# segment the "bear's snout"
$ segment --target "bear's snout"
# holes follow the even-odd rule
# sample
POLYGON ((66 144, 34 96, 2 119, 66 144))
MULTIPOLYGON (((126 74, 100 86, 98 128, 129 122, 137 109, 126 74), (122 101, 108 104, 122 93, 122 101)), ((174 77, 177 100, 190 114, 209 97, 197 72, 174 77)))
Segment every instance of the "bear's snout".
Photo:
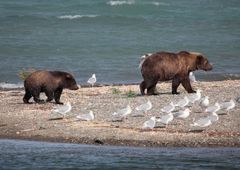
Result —
POLYGON ((78 90, 79 89, 78 85, 73 85, 75 86, 72 86, 68 89, 73 90, 78 90))
POLYGON ((209 71, 213 69, 213 65, 212 64, 208 64, 205 68, 205 71, 209 71))

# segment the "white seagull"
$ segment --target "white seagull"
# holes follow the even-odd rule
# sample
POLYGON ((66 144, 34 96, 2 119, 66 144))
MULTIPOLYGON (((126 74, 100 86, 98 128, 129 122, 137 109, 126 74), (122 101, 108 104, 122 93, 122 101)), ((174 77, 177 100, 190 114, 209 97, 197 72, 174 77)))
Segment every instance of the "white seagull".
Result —
POLYGON ((89 121, 94 120, 94 116, 93 111, 90 111, 89 113, 81 115, 76 116, 76 118, 80 120, 89 121))
POLYGON ((123 118, 127 118, 125 117, 130 114, 132 111, 131 107, 128 105, 127 106, 127 107, 123 109, 119 110, 118 111, 113 113, 112 115, 116 117, 119 117, 123 119, 123 118))
POLYGON ((195 127, 199 127, 203 128, 208 126, 212 124, 211 119, 208 117, 203 117, 205 118, 201 118, 192 124, 189 125, 195 127))
POLYGON ((201 91, 203 91, 198 89, 196 93, 194 94, 192 94, 188 97, 190 102, 193 103, 201 99, 201 91))
POLYGON ((210 106, 205 109, 205 112, 211 113, 215 113, 220 110, 220 106, 218 102, 217 101, 214 105, 210 106))
POLYGON ((137 111, 141 111, 145 113, 152 108, 152 104, 148 99, 147 103, 142 104, 138 106, 135 108, 137 111))
POLYGON ((147 53, 149 54, 146 54, 140 57, 142 58, 140 58, 141 60, 139 64, 139 68, 141 69, 142 68, 142 64, 143 64, 146 58, 152 55, 152 53, 147 53))
POLYGON ((190 109, 189 108, 185 108, 187 109, 174 113, 174 115, 175 117, 184 119, 188 117, 190 114, 190 109))
POLYGON ((66 113, 70 112, 72 108, 71 104, 69 103, 71 102, 68 102, 64 105, 60 105, 54 108, 53 112, 54 110, 54 112, 62 114, 64 117, 66 114, 66 113))
POLYGON ((189 78, 191 82, 197 82, 194 74, 192 73, 194 72, 190 72, 189 74, 189 78))
POLYGON ((206 96, 201 100, 200 105, 202 107, 208 107, 209 105, 209 98, 210 97, 206 96))
POLYGON ((96 76, 94 73, 91 78, 88 79, 87 83, 91 84, 92 88, 93 86, 96 82, 97 81, 96 76))
POLYGON ((170 104, 162 108, 161 111, 166 113, 170 113, 171 112, 175 109, 175 106, 172 101, 170 104))
POLYGON ((226 110, 228 112, 234 108, 235 106, 235 104, 233 100, 231 100, 227 102, 220 103, 220 108, 226 110))
POLYGON ((161 123, 166 125, 170 123, 168 122, 171 122, 173 119, 174 118, 172 113, 170 113, 168 114, 163 116, 159 119, 155 120, 158 122, 162 122, 161 123))
POLYGON ((207 117, 212 121, 210 122, 215 122, 219 120, 219 118, 218 113, 217 115, 214 111, 212 114, 207 117))
POLYGON ((176 106, 183 108, 189 104, 189 100, 188 97, 185 96, 184 98, 178 101, 175 105, 176 106))
POLYGON ((155 127, 156 121, 156 117, 151 117, 149 120, 145 121, 142 128, 145 129, 153 129, 155 127))

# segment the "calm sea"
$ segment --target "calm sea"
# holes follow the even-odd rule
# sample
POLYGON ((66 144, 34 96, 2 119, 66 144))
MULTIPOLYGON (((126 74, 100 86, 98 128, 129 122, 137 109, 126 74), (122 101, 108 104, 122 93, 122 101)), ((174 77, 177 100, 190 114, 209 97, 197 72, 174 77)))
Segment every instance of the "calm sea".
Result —
POLYGON ((100 169, 98 170, 107 169, 121 169, 125 170, 138 169, 185 169, 229 169, 227 170, 236 169, 240 170, 240 148, 147 148, 125 147, 101 146, 69 144, 58 143, 36 142, 13 140, 0 140, 0 170, 23 169, 100 169))
POLYGON ((214 70, 208 73, 199 72, 196 77, 201 80, 240 79, 240 0, 126 0, 124 1, 96 0, 0 0, 0 82, 17 83, 21 82, 17 75, 20 70, 31 68, 37 69, 60 70, 71 72, 75 75, 79 84, 86 84, 87 79, 95 72, 99 83, 136 83, 142 80, 138 67, 140 56, 147 53, 151 53, 159 51, 168 51, 177 52, 181 50, 195 51, 204 53, 214 65, 214 70))

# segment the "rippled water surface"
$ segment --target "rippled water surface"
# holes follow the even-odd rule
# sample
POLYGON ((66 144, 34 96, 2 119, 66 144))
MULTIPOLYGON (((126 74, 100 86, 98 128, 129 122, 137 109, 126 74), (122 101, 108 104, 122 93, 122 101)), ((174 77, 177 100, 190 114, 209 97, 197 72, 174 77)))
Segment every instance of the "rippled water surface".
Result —
POLYGON ((56 143, 38 142, 15 140, 1 140, 0 141, 0 169, 75 169, 73 168, 84 169, 240 169, 240 148, 148 148, 126 147, 102 146, 86 145, 70 144, 56 143))
POLYGON ((96 0, 87 1, 85 0, 40 0, 0 0, 0 82, 17 83, 21 81, 17 75, 20 70, 29 68, 55 70, 63 70, 71 72, 76 76, 78 83, 82 84, 86 84, 87 79, 95 72, 99 83, 131 83, 140 82, 142 78, 139 72, 138 66, 140 56, 144 54, 159 51, 170 51, 177 52, 181 50, 196 51, 204 53, 214 65, 214 70, 208 73, 200 72, 196 75, 199 79, 204 80, 228 79, 230 78, 239 79, 240 77, 240 2, 239 0, 170 0, 122 0, 124 1, 96 0))

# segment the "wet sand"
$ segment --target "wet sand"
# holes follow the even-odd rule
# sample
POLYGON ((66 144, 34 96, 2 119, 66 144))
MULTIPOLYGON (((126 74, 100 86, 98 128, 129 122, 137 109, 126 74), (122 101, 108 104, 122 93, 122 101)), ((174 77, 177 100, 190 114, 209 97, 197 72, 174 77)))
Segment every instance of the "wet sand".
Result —
MULTIPOLYGON (((227 80, 225 81, 205 82, 193 83, 194 89, 203 89, 202 96, 209 95, 210 103, 221 102, 227 100, 234 99, 236 103, 236 107, 228 114, 219 115, 219 120, 202 131, 190 131, 191 127, 190 124, 199 118, 208 115, 196 102, 191 108, 192 112, 188 118, 184 120, 180 120, 174 119, 166 128, 158 122, 154 130, 142 130, 143 122, 147 120, 152 116, 160 117, 166 114, 159 111, 160 109, 172 101, 176 101, 188 94, 184 90, 181 86, 179 89, 180 95, 171 95, 171 83, 164 83, 158 84, 157 89, 160 94, 156 96, 140 96, 138 85, 107 86, 90 88, 90 87, 81 88, 76 91, 64 90, 61 99, 64 102, 70 101, 73 107, 71 112, 63 120, 59 114, 51 112, 55 105, 54 103, 38 104, 23 104, 22 99, 24 93, 23 89, 0 91, 0 138, 36 140, 43 141, 62 142, 88 144, 115 145, 134 146, 149 146, 160 147, 164 146, 175 147, 201 147, 210 146, 215 147, 219 146, 240 147, 240 111, 239 104, 236 100, 240 95, 240 80, 227 80), (135 109, 136 106, 146 102, 148 99, 152 102, 153 107, 146 115, 137 117, 130 115, 123 122, 119 121, 113 121, 112 113, 117 110, 125 107, 129 104, 133 110, 132 114, 139 114, 135 109), (75 115, 87 113, 92 110, 95 115, 94 121, 87 122, 77 120, 75 115), (128 97, 130 90, 138 96, 128 97)), ((43 94, 41 98, 46 98, 43 94)))

